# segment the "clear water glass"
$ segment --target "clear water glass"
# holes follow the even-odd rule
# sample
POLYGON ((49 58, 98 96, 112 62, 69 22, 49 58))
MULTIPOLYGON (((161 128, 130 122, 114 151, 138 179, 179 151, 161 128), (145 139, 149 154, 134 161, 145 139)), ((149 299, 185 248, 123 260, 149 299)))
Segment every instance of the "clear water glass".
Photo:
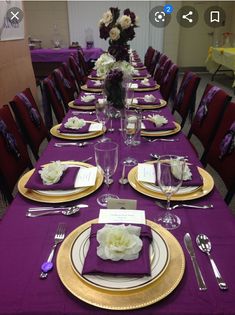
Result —
POLYGON ((109 118, 109 107, 108 103, 106 99, 102 99, 101 101, 97 102, 96 103, 95 110, 96 108, 96 117, 98 121, 98 122, 102 123, 102 127, 104 132, 102 137, 100 141, 101 142, 111 141, 110 140, 110 139, 106 137, 105 138, 106 124, 108 122, 109 118))

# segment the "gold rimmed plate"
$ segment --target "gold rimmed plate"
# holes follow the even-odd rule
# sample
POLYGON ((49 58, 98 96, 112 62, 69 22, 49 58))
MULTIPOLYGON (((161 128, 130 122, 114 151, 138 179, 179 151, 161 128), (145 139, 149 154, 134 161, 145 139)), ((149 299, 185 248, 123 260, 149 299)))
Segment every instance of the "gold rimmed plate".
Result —
MULTIPOLYGON (((63 195, 46 195, 39 193, 35 190, 32 190, 25 187, 25 186, 29 179, 32 175, 35 170, 36 169, 32 169, 21 177, 18 183, 18 189, 21 194, 22 195, 26 198, 32 200, 40 202, 53 203, 58 203, 71 201, 79 199, 84 197, 94 192, 102 185, 103 179, 103 175, 98 171, 95 185, 79 191, 75 189, 68 195, 69 194, 63 195)), ((80 162, 63 161, 62 163, 65 164, 74 164, 79 166, 88 167, 94 167, 91 165, 86 163, 80 162)))
POLYGON ((95 109, 95 105, 84 105, 86 104, 82 105, 77 105, 73 102, 75 101, 72 101, 68 103, 68 106, 71 108, 79 110, 77 111, 81 110, 85 110, 90 111, 88 110, 93 110, 95 109))
MULTIPOLYGON (((191 191, 186 193, 181 193, 178 195, 176 194, 171 197, 171 200, 178 201, 192 200, 197 199, 203 197, 211 192, 214 186, 214 181, 211 175, 205 170, 199 167, 198 166, 198 170, 202 178, 203 182, 202 186, 198 187, 191 191)), ((159 192, 147 187, 137 180, 137 166, 131 169, 128 175, 128 179, 130 184, 134 189, 142 194, 149 196, 153 198, 162 200, 166 200, 166 196, 160 191, 159 192)))
POLYGON ((74 243, 78 237, 80 235, 91 226, 92 223, 97 223, 97 218, 80 226, 68 235, 60 247, 57 257, 57 269, 60 279, 64 285, 74 296, 91 305, 101 308, 113 310, 129 310, 142 308, 155 303, 163 299, 173 291, 178 285, 183 277, 185 266, 185 260, 183 251, 179 243, 173 235, 168 231, 150 220, 146 222, 156 234, 157 232, 167 245, 170 254, 169 257, 169 262, 163 273, 158 277, 147 284, 138 286, 134 288, 118 290, 107 288, 109 289, 92 284, 80 277, 74 269, 71 262, 71 250, 74 243))
POLYGON ((95 286, 109 290, 125 290, 143 287, 145 285, 146 285, 160 277, 167 267, 169 262, 170 256, 169 250, 166 243, 159 233, 153 230, 152 231, 153 240, 150 247, 151 276, 132 277, 128 276, 115 275, 117 276, 107 275, 82 275, 82 271, 84 262, 89 246, 90 227, 79 234, 72 246, 71 251, 71 263, 73 268, 77 275, 90 284, 95 286))
POLYGON ((104 129, 100 131, 88 132, 89 133, 71 134, 67 134, 61 133, 60 134, 59 129, 61 125, 62 124, 59 124, 54 126, 50 129, 50 133, 54 136, 58 138, 66 139, 71 140, 78 140, 94 138, 99 136, 103 134, 105 131, 104 129))
POLYGON ((162 131, 149 131, 141 130, 141 136, 150 137, 160 137, 173 135, 177 133, 181 130, 181 125, 176 122, 174 122, 175 126, 175 129, 162 131))
POLYGON ((149 87, 145 86, 147 87, 138 88, 140 87, 136 88, 133 88, 133 91, 138 92, 152 91, 156 90, 160 88, 160 85, 158 84, 154 85, 156 86, 149 87))

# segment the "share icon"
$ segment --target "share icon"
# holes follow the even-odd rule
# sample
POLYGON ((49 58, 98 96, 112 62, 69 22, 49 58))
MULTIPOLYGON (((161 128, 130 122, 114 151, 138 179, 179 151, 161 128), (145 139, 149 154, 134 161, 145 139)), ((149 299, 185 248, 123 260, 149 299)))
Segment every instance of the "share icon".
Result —
POLYGON ((188 23, 193 23, 193 19, 188 17, 193 15, 193 11, 189 11, 187 14, 183 14, 182 17, 182 19, 187 20, 190 22, 188 23))

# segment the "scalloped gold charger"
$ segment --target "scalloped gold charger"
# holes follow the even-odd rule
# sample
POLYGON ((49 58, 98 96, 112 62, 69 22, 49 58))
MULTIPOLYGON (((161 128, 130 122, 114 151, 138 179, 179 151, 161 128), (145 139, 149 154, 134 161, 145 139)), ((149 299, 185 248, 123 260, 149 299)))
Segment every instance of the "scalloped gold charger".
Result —
POLYGON ((163 131, 149 131, 141 130, 141 136, 150 137, 160 137, 173 135, 177 133, 181 130, 181 126, 176 122, 174 122, 175 126, 176 126, 175 129, 163 131))
POLYGON ((78 140, 94 138, 99 136, 103 134, 106 130, 96 131, 82 134, 68 134, 68 135, 63 133, 63 134, 59 132, 59 127, 62 125, 60 124, 54 126, 50 129, 50 133, 54 136, 58 138, 66 139, 71 140, 78 140))
POLYGON ((102 92, 102 88, 88 88, 86 84, 85 84, 81 86, 81 90, 89 92, 100 93, 102 92))
MULTIPOLYGON (((21 177, 18 183, 18 189, 21 194, 26 198, 32 200, 40 202, 53 203, 58 203, 71 201, 79 199, 84 197, 94 192, 102 185, 103 181, 103 175, 98 171, 95 185, 91 187, 89 187, 79 192, 75 190, 68 195, 55 196, 53 195, 43 195, 34 190, 29 189, 25 188, 25 185, 29 179, 32 175, 35 169, 32 169, 21 177)), ((64 161, 61 163, 66 164, 73 164, 80 165, 86 167, 92 167, 94 166, 86 163, 73 161, 64 161)))
POLYGON ((98 287, 87 282, 77 275, 73 269, 70 259, 71 250, 72 246, 78 235, 88 228, 89 228, 92 223, 97 223, 97 218, 80 226, 68 235, 62 244, 57 255, 57 269, 60 279, 64 285, 74 296, 87 303, 103 309, 120 310, 128 310, 142 308, 155 303, 161 300, 171 293, 178 285, 183 277, 185 266, 185 257, 182 249, 176 238, 168 231, 155 223, 151 221, 147 220, 147 224, 163 238, 167 245, 170 253, 170 258, 168 266, 161 276, 145 286, 140 286, 133 289, 125 290, 112 290, 98 287))
POLYGON ((75 101, 72 101, 68 103, 68 106, 71 108, 79 110, 77 111, 81 110, 85 110, 90 111, 88 110, 93 110, 95 109, 95 105, 85 105, 85 103, 83 107, 83 105, 77 105, 73 102, 75 101))
MULTIPOLYGON (((133 104, 128 107, 132 108, 135 108, 145 110, 158 109, 166 106, 167 104, 167 102, 165 100, 161 99, 160 100, 160 104, 147 104, 149 105, 143 104, 139 104, 137 105, 133 104)), ((137 98, 138 100, 138 97, 137 98)))
MULTIPOLYGON (((203 185, 197 189, 194 190, 185 194, 181 193, 178 195, 176 194, 171 197, 171 200, 178 201, 192 200, 200 198, 210 193, 212 190, 214 186, 214 181, 211 175, 205 170, 199 167, 198 166, 198 170, 203 180, 203 185)), ((137 165, 130 170, 130 171, 128 175, 128 179, 131 186, 137 191, 145 195, 155 198, 155 199, 166 200, 166 196, 161 192, 154 191, 145 187, 142 183, 137 180, 137 165)))

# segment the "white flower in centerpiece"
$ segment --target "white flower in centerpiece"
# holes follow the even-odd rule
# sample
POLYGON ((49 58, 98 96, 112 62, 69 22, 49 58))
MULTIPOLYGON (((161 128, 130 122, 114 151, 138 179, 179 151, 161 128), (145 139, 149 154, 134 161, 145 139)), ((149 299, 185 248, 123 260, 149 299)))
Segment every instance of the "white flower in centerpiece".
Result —
POLYGON ((85 120, 83 119, 79 119, 78 117, 74 116, 69 118, 68 118, 67 122, 63 125, 67 128, 72 129, 79 129, 85 126, 86 124, 85 120))
POLYGON ((151 95, 145 95, 144 97, 144 101, 147 102, 153 102, 157 99, 156 98, 154 95, 150 94, 151 95))
POLYGON ((43 167, 39 172, 40 175, 42 180, 43 180, 43 184, 47 185, 51 185, 58 182, 60 179, 63 173, 67 168, 68 167, 60 162, 62 161, 55 161, 43 167))
POLYGON ((115 62, 115 58, 109 54, 107 53, 105 53, 101 55, 95 63, 95 67, 94 67, 97 71, 97 75, 101 77, 103 77, 110 71, 112 67, 115 62))
POLYGON ((128 79, 130 79, 134 72, 134 68, 129 62, 125 61, 119 61, 115 62, 115 63, 112 68, 114 69, 118 69, 122 71, 123 72, 123 76, 125 80, 128 79))
POLYGON ((84 95, 86 96, 82 96, 81 99, 82 101, 88 103, 86 102, 90 102, 94 100, 95 100, 95 96, 93 95, 84 95))
POLYGON ((190 169, 188 165, 183 161, 179 159, 173 159, 175 160, 171 160, 171 171, 174 176, 178 179, 181 179, 182 164, 184 164, 183 169, 183 180, 191 180, 192 178, 192 174, 190 169))
POLYGON ((103 15, 102 20, 101 18, 100 23, 104 23, 106 27, 113 21, 113 16, 110 10, 106 11, 103 15))
POLYGON ((107 224, 97 232, 97 240, 100 244, 97 250, 97 255, 101 258, 105 260, 109 259, 114 261, 118 261, 122 259, 125 260, 133 260, 138 258, 143 245, 143 241, 139 238, 141 229, 140 227, 130 225, 126 226, 124 224, 120 225, 115 225, 107 224))
POLYGON ((130 16, 124 15, 118 20, 120 21, 118 21, 121 26, 122 29, 126 29, 130 27, 132 22, 130 16))
POLYGON ((115 27, 114 27, 110 30, 109 35, 111 40, 115 41, 119 39, 120 37, 120 32, 119 28, 115 27))
POLYGON ((157 114, 155 115, 148 115, 148 118, 147 119, 153 122, 158 127, 160 127, 165 124, 169 122, 168 121, 164 116, 157 114))

